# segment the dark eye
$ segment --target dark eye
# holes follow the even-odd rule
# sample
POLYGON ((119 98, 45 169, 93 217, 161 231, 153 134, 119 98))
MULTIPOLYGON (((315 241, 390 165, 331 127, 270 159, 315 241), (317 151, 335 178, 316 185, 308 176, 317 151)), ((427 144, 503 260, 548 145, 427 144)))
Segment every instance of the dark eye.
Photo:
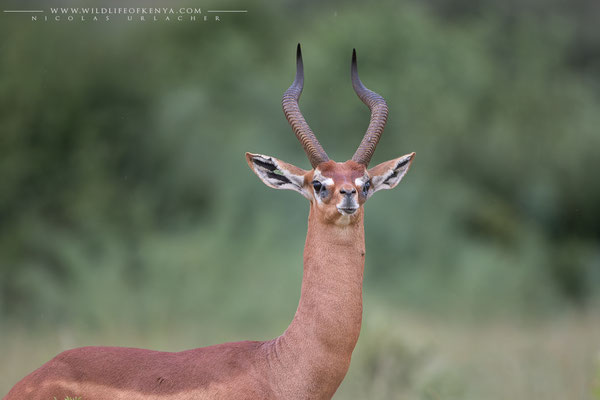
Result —
POLYGON ((366 195, 367 194, 371 184, 370 181, 367 181, 363 186, 363 193, 366 195))
POLYGON ((318 180, 317 182, 316 180, 312 182, 313 187, 316 192, 319 192, 321 190, 322 186, 322 185, 318 180))

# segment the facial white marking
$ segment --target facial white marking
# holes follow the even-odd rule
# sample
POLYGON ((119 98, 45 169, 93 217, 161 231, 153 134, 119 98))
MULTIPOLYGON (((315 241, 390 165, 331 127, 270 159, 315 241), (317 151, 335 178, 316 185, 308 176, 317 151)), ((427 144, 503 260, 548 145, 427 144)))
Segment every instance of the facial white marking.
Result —
POLYGON ((314 198, 315 198, 319 206, 322 206, 323 205, 323 201, 321 199, 319 195, 315 194, 314 198))
POLYGON ((355 213, 359 206, 354 198, 353 197, 350 204, 346 203, 345 204, 345 200, 340 201, 340 203, 336 204, 337 209, 340 214, 345 215, 351 215, 355 213))
MULTIPOLYGON (((331 190, 331 186, 333 186, 334 182, 332 178, 325 178, 318 169, 315 169, 315 170, 313 174, 313 180, 319 181, 327 190, 331 190)), ((323 202, 320 196, 319 196, 316 192, 314 197, 317 201, 317 202, 321 207, 323 204, 323 202)), ((314 193, 314 188, 313 191, 314 193)))
POLYGON ((316 180, 320 182, 329 189, 330 186, 334 185, 334 182, 332 178, 326 178, 322 175, 318 169, 315 171, 313 175, 313 180, 316 180))
POLYGON ((334 182, 332 178, 325 178, 318 169, 315 169, 315 171, 313 175, 313 180, 316 180, 320 182, 328 188, 334 184, 334 182))

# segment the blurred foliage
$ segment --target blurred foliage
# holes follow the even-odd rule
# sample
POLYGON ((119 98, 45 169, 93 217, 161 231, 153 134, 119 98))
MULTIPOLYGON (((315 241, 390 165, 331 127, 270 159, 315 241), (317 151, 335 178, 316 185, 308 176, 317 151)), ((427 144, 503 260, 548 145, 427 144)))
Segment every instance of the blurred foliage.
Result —
POLYGON ((597 364, 599 364, 595 367, 597 367, 596 376, 593 389, 594 395, 596 399, 600 399, 600 361, 598 361, 597 364))
MULTIPOLYGON (((330 156, 343 162, 355 151, 370 115, 352 91, 349 78, 350 53, 356 47, 363 81, 386 98, 392 113, 373 164, 416 150, 417 160, 401 186, 393 192, 379 193, 366 206, 367 250, 366 295, 402 307, 480 315, 497 314, 537 315, 590 304, 600 291, 600 190, 598 183, 600 136, 600 40, 596 24, 600 11, 593 0, 507 3, 480 1, 299 2, 268 3, 264 1, 248 4, 249 14, 226 16, 221 23, 33 23, 4 15, 0 34, 0 320, 53 326, 66 323, 94 328, 127 323, 142 327, 188 320, 208 321, 207 331, 231 324, 265 334, 264 325, 283 330, 294 312, 299 291, 308 204, 297 194, 266 189, 249 170, 242 155, 247 151, 270 154, 307 169, 308 162, 282 114, 279 99, 293 78, 295 44, 303 44, 306 83, 300 107, 330 156)), ((459 397, 460 382, 437 382, 459 397)), ((396 359, 419 358, 399 347, 396 359)), ((413 379, 399 370, 398 381, 413 379)), ((386 359, 366 363, 387 365, 386 359)))

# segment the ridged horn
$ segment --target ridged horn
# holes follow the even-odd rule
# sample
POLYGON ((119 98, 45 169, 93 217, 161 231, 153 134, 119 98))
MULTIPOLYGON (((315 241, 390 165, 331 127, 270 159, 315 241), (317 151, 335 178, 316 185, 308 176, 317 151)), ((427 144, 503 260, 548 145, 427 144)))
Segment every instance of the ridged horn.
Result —
POLYGON ((285 92, 282 99, 282 104, 284 113, 296 136, 301 143, 308 157, 311 164, 314 168, 321 163, 329 160, 328 156, 320 144, 304 118, 299 108, 298 101, 303 89, 304 74, 303 73, 303 64, 300 44, 297 45, 297 69, 295 79, 292 84, 285 92))
POLYGON ((388 113, 388 107, 383 97, 365 87, 358 76, 356 53, 355 49, 353 49, 351 68, 351 77, 354 90, 363 103, 367 105, 371 112, 370 122, 365 135, 362 140, 358 148, 352 158, 353 161, 368 166, 387 121, 388 113))

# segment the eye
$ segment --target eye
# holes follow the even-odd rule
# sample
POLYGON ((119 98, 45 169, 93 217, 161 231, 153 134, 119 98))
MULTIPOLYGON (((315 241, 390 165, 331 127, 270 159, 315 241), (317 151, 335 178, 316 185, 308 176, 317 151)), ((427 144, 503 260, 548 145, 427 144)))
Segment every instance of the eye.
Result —
POLYGON ((370 181, 367 181, 363 186, 362 190, 365 195, 367 194, 369 189, 371 185, 370 181))
POLYGON ((317 182, 316 180, 312 182, 313 187, 316 192, 319 192, 321 190, 322 186, 322 185, 318 180, 317 182))

